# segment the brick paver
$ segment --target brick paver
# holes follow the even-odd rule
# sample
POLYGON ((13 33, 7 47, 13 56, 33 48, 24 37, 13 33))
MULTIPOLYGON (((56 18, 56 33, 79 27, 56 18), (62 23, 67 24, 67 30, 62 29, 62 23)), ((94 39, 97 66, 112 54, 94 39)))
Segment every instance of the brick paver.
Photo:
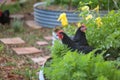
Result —
POLYGON ((1 42, 6 45, 14 45, 21 44, 25 44, 25 41, 18 37, 14 38, 4 38, 0 39, 1 42))
POLYGON ((44 36, 44 39, 50 41, 48 40, 52 40, 52 36, 44 36))
POLYGON ((24 55, 22 54, 26 55, 24 54, 29 54, 42 53, 42 50, 40 50, 34 47, 24 47, 20 48, 12 48, 12 49, 15 53, 19 55, 24 55))
POLYGON ((39 46, 43 46, 48 45, 48 42, 44 41, 38 41, 35 43, 39 46))
POLYGON ((33 29, 41 29, 42 27, 38 25, 35 21, 31 20, 27 20, 29 21, 26 21, 26 23, 28 26, 29 27, 33 29))
POLYGON ((44 56, 44 57, 32 58, 30 59, 35 63, 36 63, 40 65, 44 65, 44 64, 49 57, 50 59, 50 56, 44 56))
MULTIPOLYGON (((11 5, 16 3, 16 1, 8 0, 6 0, 6 1, 5 5, 10 5, 11 3, 11 5)), ((0 0, 0 2, 2 5, 5 1, 5 0, 0 0)))
POLYGON ((45 61, 46 63, 46 58, 38 57, 40 58, 31 58, 33 62, 39 64, 40 65, 44 65, 45 61))

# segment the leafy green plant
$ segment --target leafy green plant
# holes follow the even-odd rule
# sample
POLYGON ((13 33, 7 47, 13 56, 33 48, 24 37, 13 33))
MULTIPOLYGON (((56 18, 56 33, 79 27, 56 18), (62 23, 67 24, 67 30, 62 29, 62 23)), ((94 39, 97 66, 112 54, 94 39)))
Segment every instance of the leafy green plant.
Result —
POLYGON ((6 10, 10 10, 10 13, 14 13, 20 11, 21 8, 18 2, 17 2, 14 4, 5 5, 5 3, 1 6, 1 10, 4 10, 2 11, 6 10))
POLYGON ((67 46, 60 43, 60 41, 56 40, 51 50, 52 56, 54 58, 58 57, 56 58, 64 56, 68 50, 69 50, 67 46), (58 45, 59 45, 59 46, 58 47, 58 45))
POLYGON ((12 62, 9 62, 4 65, 6 66, 16 66, 16 63, 12 62))
MULTIPOLYGON (((100 9, 105 10, 111 9, 109 10, 115 9, 119 9, 120 7, 120 1, 118 0, 54 0, 53 3, 55 4, 68 5, 69 6, 70 5, 76 7, 77 7, 81 6, 81 3, 84 4, 89 3, 87 2, 91 2, 91 4, 87 4, 91 9, 97 6, 98 5, 100 5, 100 9), (110 6, 111 5, 113 6, 110 6)), ((82 7, 83 6, 84 6, 83 4, 82 7)), ((49 1, 50 0, 48 0, 48 1, 49 1)))
POLYGON ((0 50, 1 52, 4 48, 4 45, 2 44, 0 44, 0 50))
POLYGON ((38 79, 38 76, 36 75, 39 70, 37 69, 36 71, 35 69, 33 70, 29 68, 26 68, 24 73, 25 77, 31 79, 29 80, 33 80, 38 79))
POLYGON ((119 10, 116 14, 114 11, 111 11, 109 14, 104 17, 102 17, 102 24, 99 28, 97 24, 96 26, 96 22, 92 20, 88 23, 87 22, 88 29, 87 33, 86 31, 87 39, 91 45, 95 47, 99 47, 105 49, 116 48, 120 48, 120 42, 119 44, 120 38, 120 26, 119 28, 120 22, 120 16, 119 18, 120 14, 120 12, 119 10))
POLYGON ((13 27, 14 32, 19 32, 23 31, 23 21, 19 20, 20 19, 15 19, 12 24, 12 29, 13 27))
POLYGON ((72 25, 68 25, 68 26, 64 28, 63 26, 63 29, 66 33, 67 35, 72 36, 74 35, 77 29, 77 27, 76 26, 71 24, 72 25))
POLYGON ((53 62, 51 63, 50 67, 47 67, 44 69, 46 77, 50 80, 62 80, 60 79, 65 80, 119 80, 120 78, 120 70, 116 69, 118 68, 115 66, 119 64, 114 62, 116 61, 104 61, 103 57, 101 56, 103 55, 97 55, 95 58, 94 53, 94 51, 89 53, 90 54, 86 54, 86 55, 81 53, 81 54, 76 53, 78 52, 74 52, 68 51, 62 58, 58 60, 57 58, 53 58, 53 62))

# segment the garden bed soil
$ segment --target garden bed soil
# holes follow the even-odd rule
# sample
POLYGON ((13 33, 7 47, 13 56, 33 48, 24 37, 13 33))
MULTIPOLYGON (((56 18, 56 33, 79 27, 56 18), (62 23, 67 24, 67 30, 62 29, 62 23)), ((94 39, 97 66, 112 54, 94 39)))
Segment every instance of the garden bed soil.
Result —
POLYGON ((77 8, 71 7, 69 10, 68 6, 55 5, 50 5, 48 6, 39 6, 36 8, 42 9, 55 11, 68 11, 72 12, 77 10, 77 8))

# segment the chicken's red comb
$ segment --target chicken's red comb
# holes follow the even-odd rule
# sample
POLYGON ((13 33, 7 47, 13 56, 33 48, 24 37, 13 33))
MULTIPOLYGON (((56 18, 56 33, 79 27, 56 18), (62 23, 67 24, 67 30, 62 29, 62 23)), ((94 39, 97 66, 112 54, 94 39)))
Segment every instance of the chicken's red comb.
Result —
POLYGON ((82 27, 87 27, 85 26, 87 25, 83 24, 79 27, 81 28, 82 27))
POLYGON ((82 24, 82 26, 85 26, 85 24, 82 24))
POLYGON ((56 33, 65 32, 62 30, 60 30, 56 33))
POLYGON ((2 11, 0 9, 0 16, 2 16, 2 11))

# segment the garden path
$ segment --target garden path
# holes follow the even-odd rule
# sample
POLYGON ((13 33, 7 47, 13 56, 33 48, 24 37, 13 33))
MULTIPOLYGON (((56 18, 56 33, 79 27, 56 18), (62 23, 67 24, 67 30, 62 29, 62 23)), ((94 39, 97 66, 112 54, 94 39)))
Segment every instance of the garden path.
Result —
MULTIPOLYGON (((38 64, 39 65, 43 65, 45 62, 50 56, 46 55, 48 56, 42 56, 42 54, 44 54, 42 49, 38 49, 35 47, 33 47, 29 46, 31 47, 26 47, 25 43, 27 43, 19 37, 15 37, 17 38, 1 38, 0 41, 5 45, 6 49, 10 49, 8 51, 12 53, 16 53, 18 56, 23 55, 25 55, 33 61, 33 62, 38 64), (40 57, 36 56, 38 57, 32 57, 28 55, 34 55, 35 54, 41 54, 41 55, 40 57)), ((52 39, 51 36, 46 36, 43 38, 48 41, 46 41, 36 41, 36 45, 39 46, 44 46, 48 45, 48 42, 49 41, 52 39)))

